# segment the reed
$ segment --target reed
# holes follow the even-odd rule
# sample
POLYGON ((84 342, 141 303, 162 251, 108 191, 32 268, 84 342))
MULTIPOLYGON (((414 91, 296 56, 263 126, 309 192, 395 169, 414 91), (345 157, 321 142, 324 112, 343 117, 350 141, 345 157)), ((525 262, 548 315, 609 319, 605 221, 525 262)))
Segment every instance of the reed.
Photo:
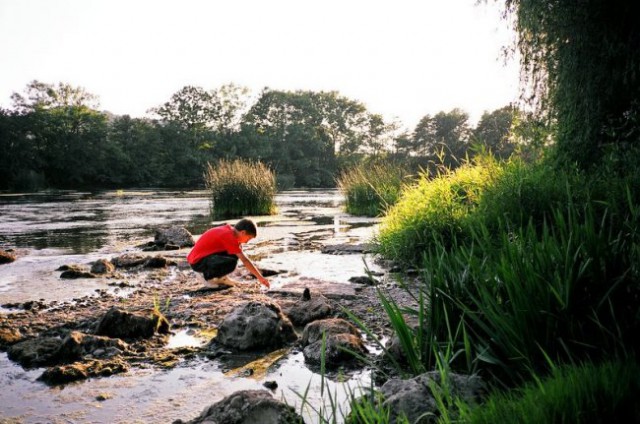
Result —
POLYGON ((215 218, 228 218, 252 215, 267 215, 274 214, 276 210, 274 199, 276 192, 276 182, 274 174, 267 166, 259 162, 251 162, 240 160, 229 161, 222 160, 214 165, 208 164, 204 175, 206 187, 210 191, 212 202, 211 206, 212 214, 215 218))
POLYGON ((407 179, 408 173, 403 167, 396 164, 380 163, 359 165, 342 173, 338 179, 338 187, 345 196, 345 211, 353 215, 378 216, 384 214, 386 210, 397 202, 402 188, 407 179))

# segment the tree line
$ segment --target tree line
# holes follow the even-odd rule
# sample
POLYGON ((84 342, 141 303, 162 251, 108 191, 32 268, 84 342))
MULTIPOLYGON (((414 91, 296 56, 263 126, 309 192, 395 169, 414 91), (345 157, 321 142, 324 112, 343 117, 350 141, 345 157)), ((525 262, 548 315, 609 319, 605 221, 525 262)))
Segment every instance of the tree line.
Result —
POLYGON ((207 163, 238 158, 264 162, 276 172, 279 187, 330 187, 341 170, 364 160, 393 160, 426 168, 437 160, 454 167, 461 159, 479 149, 487 149, 504 158, 521 146, 524 139, 545 143, 544 125, 510 105, 484 114, 475 128, 469 124, 469 115, 460 109, 424 116, 413 131, 403 129, 399 122, 386 122, 381 115, 370 113, 361 102, 344 97, 337 92, 282 91, 265 88, 255 97, 245 88, 230 84, 211 90, 186 85, 163 104, 149 110, 150 118, 133 118, 127 115, 118 116, 98 109, 98 98, 82 88, 63 83, 53 84, 31 81, 22 93, 13 93, 11 109, 0 109, 0 189, 18 190, 47 188, 198 187, 203 185, 202 175, 207 163))

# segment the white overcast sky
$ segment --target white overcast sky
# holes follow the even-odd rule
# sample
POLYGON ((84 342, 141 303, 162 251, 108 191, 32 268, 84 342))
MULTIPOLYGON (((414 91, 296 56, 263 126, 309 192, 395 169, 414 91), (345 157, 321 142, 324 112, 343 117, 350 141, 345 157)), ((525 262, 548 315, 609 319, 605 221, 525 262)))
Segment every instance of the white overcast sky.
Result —
POLYGON ((388 119, 396 117, 411 130, 422 116, 459 107, 467 111, 475 123, 485 109, 491 111, 517 99, 518 87, 518 67, 514 60, 505 66, 500 49, 510 43, 513 36, 500 16, 499 1, 477 5, 475 0, 273 0, 0 0, 0 106, 10 107, 10 94, 23 91, 29 81, 36 79, 48 83, 63 82, 82 87, 99 97, 101 108, 117 114, 144 116, 147 110, 164 102, 186 84, 212 89, 231 82, 258 91, 264 87, 285 90, 339 91, 342 95, 363 102, 371 112, 383 114, 388 119))

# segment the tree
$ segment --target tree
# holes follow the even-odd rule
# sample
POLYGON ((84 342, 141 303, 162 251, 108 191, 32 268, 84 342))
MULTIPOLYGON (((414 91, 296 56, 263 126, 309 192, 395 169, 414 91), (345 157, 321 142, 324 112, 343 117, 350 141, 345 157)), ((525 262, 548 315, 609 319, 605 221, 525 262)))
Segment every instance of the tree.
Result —
POLYGON ((427 115, 422 118, 417 125, 413 133, 413 146, 417 154, 425 156, 436 156, 442 153, 450 164, 458 162, 465 157, 471 130, 468 124, 469 115, 460 109, 456 108, 448 112, 440 112, 434 116, 427 115))
POLYGON ((505 0, 507 15, 512 17, 518 37, 517 44, 521 54, 522 78, 529 90, 529 97, 547 119, 554 122, 557 129, 557 148, 561 158, 577 163, 584 168, 600 161, 610 145, 619 147, 637 145, 640 140, 640 32, 640 2, 633 0, 587 0, 579 2, 564 0, 505 0))
POLYGON ((93 109, 97 109, 99 105, 97 96, 86 92, 84 88, 80 87, 74 87, 68 84, 60 82, 57 86, 33 80, 26 86, 24 94, 17 93, 13 93, 11 97, 14 109, 21 113, 33 112, 37 110, 84 106, 93 109))
POLYGON ((517 114, 517 109, 511 105, 508 105, 490 112, 484 112, 481 118, 473 132, 473 137, 474 141, 479 143, 498 157, 507 158, 513 153, 515 146, 513 140, 510 136, 511 129, 517 114))

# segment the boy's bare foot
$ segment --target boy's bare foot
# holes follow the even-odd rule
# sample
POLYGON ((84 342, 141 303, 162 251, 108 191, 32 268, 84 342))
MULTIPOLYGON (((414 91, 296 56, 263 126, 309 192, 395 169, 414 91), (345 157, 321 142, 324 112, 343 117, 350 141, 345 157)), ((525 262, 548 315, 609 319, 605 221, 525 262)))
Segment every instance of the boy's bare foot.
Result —
POLYGON ((239 283, 238 281, 234 280, 227 276, 224 276, 217 279, 217 284, 219 285, 231 287, 238 285, 239 283))

